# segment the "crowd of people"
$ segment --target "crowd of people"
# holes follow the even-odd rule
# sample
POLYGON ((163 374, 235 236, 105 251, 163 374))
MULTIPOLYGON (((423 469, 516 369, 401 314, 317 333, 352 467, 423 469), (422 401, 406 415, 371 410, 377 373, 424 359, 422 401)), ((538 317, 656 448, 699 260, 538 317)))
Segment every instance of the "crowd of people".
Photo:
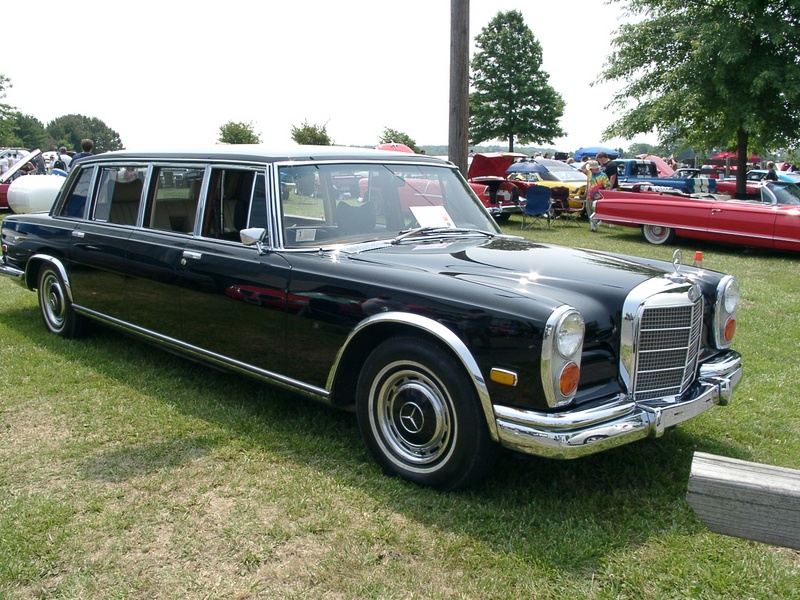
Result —
POLYGON ((94 145, 92 140, 84 138, 81 142, 81 151, 77 153, 68 151, 64 146, 52 151, 39 154, 28 161, 25 155, 8 153, 0 157, 0 177, 20 161, 27 160, 14 177, 31 174, 55 174, 65 176, 77 161, 93 154, 94 145))

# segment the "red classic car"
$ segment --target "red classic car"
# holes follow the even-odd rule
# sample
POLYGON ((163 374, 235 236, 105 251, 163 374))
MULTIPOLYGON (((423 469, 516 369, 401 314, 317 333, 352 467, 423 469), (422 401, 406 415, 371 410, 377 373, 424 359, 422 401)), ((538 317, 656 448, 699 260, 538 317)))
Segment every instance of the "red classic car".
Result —
POLYGON ((520 199, 526 197, 520 188, 530 185, 525 182, 511 182, 506 177, 506 171, 510 165, 519 159, 527 158, 525 154, 510 152, 493 152, 491 153, 476 153, 471 157, 467 177, 468 182, 483 204, 488 208, 490 213, 498 220, 506 220, 510 214, 521 212, 520 199))
POLYGON ((675 236, 783 250, 800 251, 800 186, 787 182, 762 183, 756 199, 738 200, 723 196, 689 196, 652 192, 630 192, 606 190, 602 192, 603 198, 596 202, 596 218, 605 223, 641 228, 646 240, 656 245, 671 242, 675 236))

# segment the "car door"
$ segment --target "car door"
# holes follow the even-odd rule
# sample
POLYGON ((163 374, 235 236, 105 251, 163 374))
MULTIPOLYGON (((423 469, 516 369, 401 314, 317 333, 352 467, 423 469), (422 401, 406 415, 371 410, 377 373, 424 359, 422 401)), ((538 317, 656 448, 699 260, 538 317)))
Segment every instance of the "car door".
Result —
POLYGON ((249 227, 267 228, 267 188, 264 170, 231 166, 216 166, 210 169, 198 234, 189 239, 181 254, 181 304, 182 340, 205 354, 231 362, 249 365, 261 374, 279 378, 286 373, 286 292, 290 271, 288 263, 281 254, 273 251, 261 252, 254 246, 245 246, 240 240, 240 231, 249 227))
MULTIPOLYGON (((125 293, 125 279, 128 271, 125 259, 125 246, 136 225, 146 167, 139 165, 109 165, 83 169, 76 180, 70 194, 77 198, 84 197, 86 217, 78 223, 72 233, 71 250, 71 270, 70 275, 74 303, 101 316, 126 321, 128 305, 125 293)), ((64 205, 65 211, 70 203, 64 205)))
POLYGON ((128 270, 125 286, 125 297, 128 304, 127 320, 136 327, 159 336, 178 340, 182 340, 181 313, 181 291, 184 251, 194 231, 198 206, 206 169, 204 165, 187 166, 155 165, 151 170, 141 227, 134 230, 128 240, 125 253, 128 270))
POLYGON ((716 201, 710 215, 707 239, 717 241, 772 248, 774 244, 774 235, 777 212, 776 208, 769 202, 742 200, 716 201))

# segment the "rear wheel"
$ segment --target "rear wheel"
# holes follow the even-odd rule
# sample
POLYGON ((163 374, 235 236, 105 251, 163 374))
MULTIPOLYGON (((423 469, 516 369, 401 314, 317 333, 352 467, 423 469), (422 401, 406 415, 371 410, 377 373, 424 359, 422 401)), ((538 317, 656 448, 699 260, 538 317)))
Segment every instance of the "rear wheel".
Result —
POLYGON ((57 269, 49 265, 44 265, 40 271, 38 281, 38 299, 40 311, 45 325, 50 332, 65 338, 77 337, 83 329, 83 320, 75 313, 67 292, 67 288, 57 269))
POLYGON ((643 225, 642 227, 643 235, 647 241, 652 244, 659 245, 665 244, 671 242, 675 236, 674 232, 671 228, 657 225, 643 225))
POLYGON ((400 476, 418 484, 446 490, 453 490, 469 486, 486 476, 496 457, 498 446, 491 439, 476 391, 463 367, 452 354, 433 344, 412 336, 401 336, 388 339, 376 348, 368 358, 360 375, 357 390, 357 414, 360 431, 373 458, 387 473, 400 476))

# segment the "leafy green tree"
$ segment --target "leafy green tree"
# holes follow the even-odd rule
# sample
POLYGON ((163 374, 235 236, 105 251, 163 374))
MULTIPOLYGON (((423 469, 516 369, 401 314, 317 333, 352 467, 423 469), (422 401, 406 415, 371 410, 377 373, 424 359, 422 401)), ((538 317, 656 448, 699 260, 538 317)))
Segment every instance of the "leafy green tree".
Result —
POLYGON ((247 123, 230 121, 221 126, 220 125, 218 142, 226 144, 257 144, 261 142, 260 135, 254 132, 254 126, 252 122, 247 123))
POLYGON ((91 139, 94 144, 93 152, 96 154, 123 149, 124 147, 117 132, 111 129, 102 121, 94 117, 88 117, 77 114, 71 114, 56 118, 46 126, 46 131, 49 137, 51 147, 63 146, 70 150, 80 151, 80 143, 82 139, 91 139))
POLYGON ((564 100, 549 83, 549 74, 541 70, 542 58, 542 47, 524 21, 521 11, 512 10, 497 14, 476 38, 477 52, 471 62, 471 81, 469 130, 470 144, 475 145, 488 140, 507 139, 509 151, 513 151, 515 138, 522 144, 552 144, 554 139, 566 135, 559 123, 564 111, 564 100))
POLYGON ((416 143, 411 137, 404 133, 386 127, 384 130, 379 140, 378 144, 391 143, 403 144, 411 148, 416 153, 420 153, 421 150, 416 143))
POLYGON ((20 145, 26 148, 33 149, 38 148, 43 151, 53 148, 50 139, 42 122, 32 116, 17 112, 12 115, 14 126, 14 130, 16 137, 20 140, 20 145))
MULTIPOLYGON (((0 102, 0 146, 17 146, 21 143, 15 135, 11 117, 13 112, 13 107, 7 104, 0 102)), ((0 73, 0 99, 6 98, 6 89, 12 87, 9 79, 0 73)))
POLYGON ((612 100, 611 106, 621 110, 622 117, 604 131, 605 138, 620 136, 630 138, 636 134, 657 131, 663 142, 680 140, 687 146, 705 150, 734 149, 738 152, 736 195, 744 195, 746 160, 751 153, 800 143, 800 4, 795 0, 628 0, 628 11, 635 19, 619 28, 613 41, 613 50, 598 80, 624 82, 624 87, 612 100))
POLYGON ((292 139, 297 143, 303 145, 332 145, 333 142, 327 132, 326 125, 310 125, 305 120, 300 127, 292 126, 291 135, 292 139))

